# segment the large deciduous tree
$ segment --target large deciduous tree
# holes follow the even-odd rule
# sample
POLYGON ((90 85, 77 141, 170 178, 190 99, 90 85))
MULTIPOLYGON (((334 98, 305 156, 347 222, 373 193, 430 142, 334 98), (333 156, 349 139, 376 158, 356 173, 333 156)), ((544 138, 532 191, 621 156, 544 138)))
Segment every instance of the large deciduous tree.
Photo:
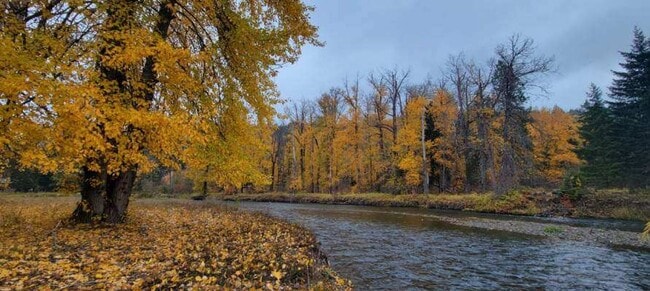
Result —
POLYGON ((98 220, 114 223, 123 221, 136 174, 151 170, 155 165, 173 166, 188 165, 206 173, 229 172, 224 178, 260 178, 245 156, 259 146, 251 142, 249 134, 272 121, 277 94, 272 79, 279 65, 297 60, 302 46, 308 43, 318 45, 316 29, 308 20, 309 7, 297 0, 273 1, 213 1, 157 0, 76 1, 68 0, 30 1, 9 1, 0 3, 0 103, 0 149, 3 160, 16 159, 25 167, 36 167, 47 172, 79 172, 81 176, 81 202, 73 214, 80 223, 98 220))
POLYGON ((515 35, 505 44, 498 47, 496 51, 497 56, 495 66, 493 84, 496 97, 496 105, 502 117, 502 129, 501 134, 503 141, 499 171, 497 175, 497 182, 496 193, 502 194, 519 184, 520 179, 531 163, 531 154, 532 147, 526 126, 530 121, 529 111, 524 104, 529 99, 530 89, 535 87, 539 88, 538 78, 540 74, 545 74, 551 70, 552 58, 534 56, 534 48, 532 39, 522 37, 515 35))

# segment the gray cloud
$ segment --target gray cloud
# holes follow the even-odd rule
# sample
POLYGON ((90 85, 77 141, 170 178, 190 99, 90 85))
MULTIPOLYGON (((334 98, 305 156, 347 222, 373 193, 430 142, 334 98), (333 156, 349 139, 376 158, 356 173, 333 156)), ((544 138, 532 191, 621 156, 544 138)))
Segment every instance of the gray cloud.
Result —
POLYGON ((557 105, 566 109, 577 108, 584 100, 584 93, 591 82, 605 88, 611 83, 611 70, 616 70, 621 59, 618 51, 629 49, 634 24, 650 35, 650 0, 622 0, 618 1, 600 0, 547 1, 517 0, 482 1, 478 0, 448 1, 405 0, 401 1, 387 0, 362 1, 358 0, 323 0, 306 2, 317 9, 312 15, 313 23, 318 26, 321 39, 326 42, 326 47, 306 47, 298 63, 282 68, 276 80, 283 98, 294 100, 315 98, 332 86, 340 85, 344 78, 359 75, 364 78, 372 70, 397 67, 412 70, 412 82, 422 81, 429 75, 436 79, 449 54, 463 53, 479 62, 487 61, 493 54, 494 48, 516 32, 534 39, 540 54, 555 56, 558 72, 547 78, 549 96, 531 100, 533 106, 550 106, 557 105))

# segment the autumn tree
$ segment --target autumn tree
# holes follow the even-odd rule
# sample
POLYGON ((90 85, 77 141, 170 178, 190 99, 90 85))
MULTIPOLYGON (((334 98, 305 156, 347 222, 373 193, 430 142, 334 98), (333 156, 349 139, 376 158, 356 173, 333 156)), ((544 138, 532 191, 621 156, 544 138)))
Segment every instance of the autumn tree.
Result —
POLYGON ((309 141, 307 130, 310 125, 307 122, 308 115, 310 110, 309 105, 305 100, 300 102, 291 104, 287 111, 290 122, 290 134, 291 140, 290 144, 291 148, 291 155, 293 163, 291 187, 298 189, 303 189, 305 184, 306 158, 307 145, 309 141))
POLYGON ((403 121, 403 126, 399 132, 395 151, 398 158, 397 165, 404 173, 404 182, 406 187, 412 192, 428 191, 429 168, 427 167, 428 161, 426 153, 431 146, 430 141, 428 144, 424 139, 425 124, 424 119, 426 114, 428 101, 424 96, 418 94, 410 98, 406 103, 403 121))
POLYGON ((500 114, 503 118, 501 134, 503 141, 503 146, 497 179, 496 193, 502 194, 518 185, 522 175, 529 170, 531 159, 531 144, 526 125, 530 122, 529 112, 525 105, 531 89, 537 87, 538 77, 551 71, 552 58, 534 56, 534 48, 532 39, 524 38, 516 34, 505 44, 498 46, 496 50, 497 57, 494 71, 493 86, 497 100, 496 104, 500 114))
MULTIPOLYGON (((250 142, 249 133, 258 131, 257 126, 271 122, 277 95, 271 78, 279 65, 297 60, 302 46, 308 43, 317 44, 315 27, 308 20, 310 8, 297 0, 279 1, 185 1, 175 0, 151 1, 78 1, 53 0, 49 1, 2 1, 0 28, 0 64, 2 72, 0 86, 0 121, 2 158, 16 158, 22 165, 38 168, 45 172, 80 172, 82 201, 74 212, 76 221, 89 222, 97 219, 112 223, 124 221, 133 184, 137 175, 149 171, 159 164, 172 167, 189 164, 201 171, 221 173, 232 169, 250 149, 231 151, 250 142), (232 154, 231 158, 204 152, 216 150, 221 154, 232 154)), ((236 175, 250 179, 246 169, 236 175)))
POLYGON ((324 93, 317 101, 321 116, 320 125, 322 129, 322 146, 324 150, 322 153, 322 158, 324 162, 328 184, 327 187, 329 193, 333 193, 338 182, 339 158, 340 148, 336 147, 336 141, 339 136, 339 122, 341 117, 341 113, 343 91, 339 88, 332 88, 328 93, 324 93))
POLYGON ((389 115, 391 118, 391 124, 390 131, 392 135, 392 146, 393 144, 391 155, 391 178, 390 183, 393 187, 398 184, 398 176, 396 164, 397 157, 397 153, 394 149, 398 142, 399 121, 401 116, 403 115, 403 92, 406 87, 406 84, 410 71, 400 71, 396 68, 394 69, 384 70, 382 77, 387 90, 387 95, 390 106, 390 111, 389 115))
POLYGON ((528 126, 533 146, 533 150, 534 166, 536 171, 535 178, 544 184, 559 185, 568 170, 575 168, 580 164, 580 160, 575 152, 581 143, 578 131, 578 122, 574 116, 556 106, 551 109, 544 108, 537 110, 531 112, 532 121, 528 126))
POLYGON ((374 135, 371 132, 369 140, 376 140, 376 148, 374 143, 369 147, 376 150, 370 152, 376 154, 371 157, 372 169, 376 169, 377 176, 371 178, 373 186, 377 191, 381 191, 383 186, 387 181, 389 177, 387 171, 391 166, 391 156, 388 143, 387 134, 392 127, 389 123, 388 116, 389 112, 388 97, 388 87, 384 78, 373 74, 369 74, 368 81, 371 87, 371 91, 367 101, 368 112, 365 118, 367 124, 376 135, 376 139, 373 139, 374 135))
POLYGON ((347 108, 347 113, 344 120, 346 124, 343 127, 342 132, 343 142, 344 168, 352 174, 352 191, 355 192, 359 189, 365 188, 364 178, 364 165, 361 154, 364 147, 364 142, 362 132, 365 130, 362 118, 364 113, 363 109, 360 89, 359 84, 359 79, 357 78, 354 83, 350 84, 347 80, 345 82, 343 98, 347 108))
POLYGON ((468 69, 468 62, 462 53, 455 56, 450 56, 447 62, 445 75, 446 81, 451 84, 451 91, 456 100, 456 103, 458 107, 456 121, 456 131, 453 138, 455 146, 459 148, 465 158, 464 162, 461 166, 463 167, 464 180, 463 190, 468 191, 470 187, 470 179, 468 179, 471 174, 472 167, 469 164, 472 151, 470 140, 470 123, 471 123, 469 111, 473 100, 470 95, 471 83, 470 73, 468 69))
MULTIPOLYGON (((495 95, 490 91, 493 75, 493 70, 492 66, 481 66, 471 61, 465 63, 465 67, 468 73, 470 85, 470 94, 473 101, 469 113, 469 119, 474 121, 470 126, 470 141, 472 152, 472 156, 476 161, 474 164, 478 173, 477 181, 479 191, 485 191, 495 188, 495 145, 499 139, 499 137, 496 132, 496 100, 495 95)), ((469 176, 467 180, 471 180, 469 176)))
POLYGON ((288 138, 290 129, 289 126, 281 124, 275 130, 272 135, 271 156, 271 165, 270 172, 271 178, 270 191, 278 191, 279 189, 280 182, 282 179, 282 174, 284 171, 282 162, 284 158, 285 153, 285 149, 287 146, 288 138))
POLYGON ((436 136, 432 143, 432 149, 433 173, 437 180, 437 184, 440 192, 447 191, 455 191, 462 188, 463 182, 463 158, 460 151, 456 146, 454 142, 454 137, 456 132, 458 108, 453 96, 447 91, 443 89, 438 89, 433 97, 429 110, 432 117, 431 127, 435 128, 436 136))

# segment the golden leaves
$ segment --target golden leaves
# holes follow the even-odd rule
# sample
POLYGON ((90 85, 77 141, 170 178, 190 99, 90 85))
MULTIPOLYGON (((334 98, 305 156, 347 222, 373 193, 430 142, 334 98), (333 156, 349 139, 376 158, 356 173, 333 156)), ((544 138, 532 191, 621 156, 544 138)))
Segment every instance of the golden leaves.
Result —
POLYGON ((575 117, 556 106, 552 109, 548 109, 544 108, 530 112, 533 122, 528 125, 528 129, 533 143, 533 152, 536 168, 544 178, 553 183, 559 183, 564 176, 567 169, 574 167, 580 164, 580 160, 575 152, 576 146, 580 144, 580 136, 578 132, 578 123, 575 117))
POLYGON ((153 288, 174 289, 213 288, 280 289, 306 288, 308 275, 313 283, 322 280, 329 290, 349 287, 349 283, 337 285, 336 277, 319 277, 325 266, 315 261, 317 243, 312 235, 301 227, 262 215, 242 212, 217 206, 196 206, 189 201, 177 202, 144 200, 134 202, 127 224, 114 226, 90 225, 65 225, 56 227, 59 221, 66 218, 74 206, 74 199, 60 198, 13 198, 0 206, 0 288, 90 289, 102 288, 115 289, 148 289, 153 288))
POLYGON ((165 10, 152 1, 119 2, 66 0, 53 5, 67 13, 66 17, 41 18, 52 12, 39 3, 25 2, 25 10, 34 15, 30 23, 21 23, 21 16, 9 8, 0 12, 4 20, 0 30, 0 120, 0 143, 0 165, 11 159, 18 159, 23 165, 45 171, 76 172, 82 167, 111 174, 135 168, 144 173, 159 165, 176 168, 179 164, 191 165, 196 173, 209 172, 195 179, 237 185, 247 182, 266 184, 269 179, 260 172, 259 162, 267 147, 259 138, 274 116, 273 105, 279 101, 272 77, 278 66, 297 59, 301 46, 307 43, 317 44, 316 27, 309 23, 308 14, 310 9, 297 0, 275 1, 247 1, 241 5, 220 1, 170 1, 165 10))
POLYGON ((423 97, 419 96, 409 100, 406 105, 405 112, 405 116, 403 120, 403 126, 398 133, 397 143, 394 147, 398 155, 399 160, 397 165, 401 169, 405 171, 405 181, 408 186, 418 186, 422 180, 422 166, 424 162, 422 158, 421 138, 422 130, 424 125, 422 119, 426 111, 427 100, 423 97))

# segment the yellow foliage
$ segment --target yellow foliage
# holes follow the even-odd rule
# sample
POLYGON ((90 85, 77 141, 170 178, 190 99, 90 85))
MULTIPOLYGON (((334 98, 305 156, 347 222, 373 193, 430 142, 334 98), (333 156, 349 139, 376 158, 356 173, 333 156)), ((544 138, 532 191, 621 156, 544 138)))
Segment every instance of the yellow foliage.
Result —
MULTIPOLYGON (((394 147, 399 159, 398 167, 405 171, 405 181, 407 186, 416 187, 420 185, 423 177, 423 163, 428 161, 423 161, 422 154, 422 146, 421 142, 423 127, 423 120, 428 101, 422 96, 411 98, 407 103, 405 109, 405 114, 402 127, 398 133, 397 143, 394 147)), ((431 144, 427 143, 424 148, 429 148, 431 144)))
POLYGON ((278 66, 296 60, 304 44, 319 45, 315 27, 309 23, 308 14, 311 9, 298 0, 276 1, 161 1, 67 1, 54 1, 52 6, 32 1, 0 5, 0 166, 10 158, 45 172, 77 173, 84 166, 87 171, 115 175, 135 169, 144 174, 159 165, 174 167, 190 165, 197 179, 239 185, 245 182, 267 183, 268 178, 260 174, 259 156, 266 152, 266 146, 259 138, 271 123, 275 113, 272 107, 280 101, 272 79, 278 66), (22 7, 29 17, 20 17, 22 7))
POLYGON ((443 167, 448 171, 452 173, 452 177, 456 177, 456 181, 452 181, 452 187, 457 188, 461 186, 461 179, 464 179, 464 174, 462 168, 464 164, 462 154, 454 142, 456 131, 456 121, 458 117, 458 109, 452 95, 445 90, 441 89, 436 91, 430 108, 430 112, 433 117, 435 125, 435 129, 439 131, 441 137, 434 140, 433 145, 433 154, 432 159, 439 165, 443 167))
POLYGON ((580 142, 580 137, 578 131, 578 123, 574 117, 557 106, 552 109, 544 108, 530 112, 533 122, 528 125, 528 129, 533 143, 533 152, 536 169, 549 181, 553 183, 560 183, 567 169, 574 167, 580 164, 580 160, 575 152, 576 147, 580 142))
POLYGON ((350 289, 350 283, 341 279, 317 259, 317 243, 313 235, 304 228, 260 214, 247 213, 212 205, 197 206, 188 202, 144 200, 135 202, 128 223, 114 226, 69 225, 64 220, 75 205, 72 198, 11 198, 0 205, 0 289, 216 289, 220 288, 233 289, 306 289, 309 277, 312 284, 322 285, 329 290, 350 289), (322 275, 328 272, 332 277, 322 275))

